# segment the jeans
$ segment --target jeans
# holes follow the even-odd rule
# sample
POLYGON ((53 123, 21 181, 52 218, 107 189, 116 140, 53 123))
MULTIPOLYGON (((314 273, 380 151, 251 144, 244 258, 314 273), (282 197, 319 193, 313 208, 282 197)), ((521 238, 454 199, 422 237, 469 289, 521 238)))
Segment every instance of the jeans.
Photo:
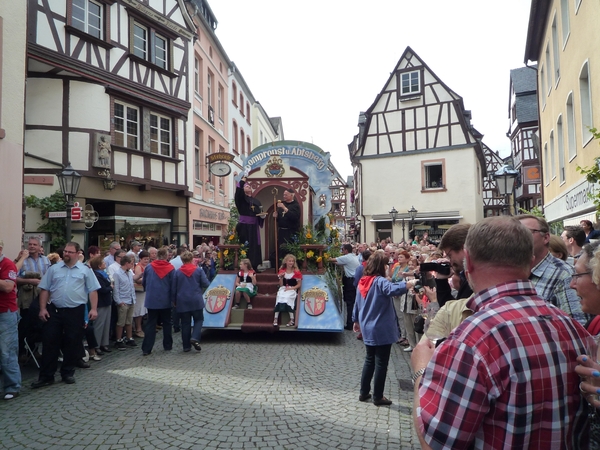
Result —
POLYGON ((365 345, 366 349, 366 355, 362 373, 360 395, 366 395, 370 393, 371 382, 373 378, 373 400, 380 400, 383 396, 388 364, 390 356, 392 344, 377 346, 369 346, 365 345))
POLYGON ((204 319, 203 309, 179 313, 181 323, 181 327, 183 350, 192 348, 190 340, 193 339, 199 342, 201 338, 202 325, 204 319), (193 331, 192 333, 191 321, 192 317, 194 321, 193 331))
POLYGON ((142 345, 142 350, 144 354, 150 354, 154 346, 156 335, 156 327, 159 317, 162 321, 163 330, 163 346, 164 350, 171 350, 173 345, 173 341, 171 323, 171 308, 164 309, 148 309, 148 319, 144 331, 145 336, 142 345))
POLYGON ((173 307, 172 310, 172 316, 171 314, 173 327, 175 329, 179 329, 181 328, 180 323, 180 317, 179 313, 176 312, 176 307, 173 307))
POLYGON ((18 323, 20 319, 20 315, 18 311, 13 312, 0 313, 0 367, 2 374, 4 389, 5 393, 15 393, 20 391, 21 385, 21 373, 18 361, 19 342, 18 335, 18 323))
POLYGON ((63 360, 60 371, 62 377, 73 377, 75 370, 75 366, 77 362, 81 357, 81 352, 83 349, 82 341, 84 333, 84 317, 85 305, 81 305, 73 308, 57 308, 51 303, 47 308, 50 317, 43 327, 43 350, 39 376, 39 380, 54 380, 54 376, 58 366, 58 359, 61 348, 63 353, 63 360))

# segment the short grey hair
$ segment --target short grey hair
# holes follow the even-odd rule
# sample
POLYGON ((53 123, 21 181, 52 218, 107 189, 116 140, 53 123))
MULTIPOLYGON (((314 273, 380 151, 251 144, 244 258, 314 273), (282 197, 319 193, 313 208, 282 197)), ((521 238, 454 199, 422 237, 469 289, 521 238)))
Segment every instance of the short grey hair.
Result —
POLYGON ((592 280, 597 286, 600 285, 600 241, 595 242, 587 244, 583 246, 582 251, 580 258, 585 255, 587 258, 586 268, 592 272, 592 280))
POLYGON ((508 216, 498 216, 484 219, 469 228, 464 248, 468 251, 472 263, 501 267, 517 267, 525 269, 530 269, 534 253, 533 248, 533 235, 520 221, 508 216))
POLYGON ((30 236, 29 238, 28 236, 27 242, 33 240, 37 241, 40 246, 44 245, 43 244, 42 239, 40 237, 36 236, 30 236))

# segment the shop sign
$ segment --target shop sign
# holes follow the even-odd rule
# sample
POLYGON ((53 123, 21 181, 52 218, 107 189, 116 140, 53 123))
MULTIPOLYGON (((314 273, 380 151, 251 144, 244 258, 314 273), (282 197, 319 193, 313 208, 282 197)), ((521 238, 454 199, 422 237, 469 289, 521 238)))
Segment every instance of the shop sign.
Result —
POLYGON ((214 211, 209 209, 201 208, 199 210, 199 217, 203 219, 218 220, 223 221, 227 219, 226 214, 225 212, 221 211, 214 211))
POLYGON ((595 208, 593 201, 589 196, 594 194, 598 187, 597 184, 592 184, 585 180, 549 204, 544 206, 544 212, 547 219, 550 222, 581 213, 587 212, 595 208))

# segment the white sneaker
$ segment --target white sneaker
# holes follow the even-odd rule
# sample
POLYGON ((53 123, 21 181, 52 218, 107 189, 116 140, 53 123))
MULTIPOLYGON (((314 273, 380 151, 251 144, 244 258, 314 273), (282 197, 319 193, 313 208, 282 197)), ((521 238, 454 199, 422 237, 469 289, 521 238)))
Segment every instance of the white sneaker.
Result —
POLYGON ((408 347, 407 347, 404 349, 402 350, 405 352, 412 352, 413 348, 410 346, 408 347))

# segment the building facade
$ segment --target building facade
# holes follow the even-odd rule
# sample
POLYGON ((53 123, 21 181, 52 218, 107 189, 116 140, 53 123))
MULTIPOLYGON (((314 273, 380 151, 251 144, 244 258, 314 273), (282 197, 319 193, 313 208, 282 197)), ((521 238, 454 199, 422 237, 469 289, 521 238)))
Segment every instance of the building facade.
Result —
POLYGON ((195 246, 203 242, 218 243, 227 225, 229 217, 229 205, 232 194, 230 183, 231 177, 221 177, 211 173, 210 166, 207 162, 207 156, 218 152, 229 153, 232 149, 230 139, 229 117, 230 113, 229 74, 230 62, 215 33, 217 21, 207 2, 203 0, 193 0, 187 5, 197 27, 197 36, 194 43, 192 89, 193 104, 191 118, 193 125, 189 149, 189 161, 193 161, 188 170, 192 195, 189 201, 189 216, 190 242, 195 246))
POLYGON ((394 226, 389 212, 394 208, 398 211, 398 226, 404 218, 406 226, 413 228, 405 235, 422 234, 425 230, 435 239, 441 236, 447 227, 459 222, 473 223, 483 218, 483 178, 486 174, 486 162, 479 136, 470 123, 470 112, 464 109, 462 98, 445 85, 411 48, 407 47, 384 87, 368 110, 359 116, 359 132, 349 147, 354 171, 354 202, 361 228, 360 240, 369 242, 390 237, 398 243, 403 239, 401 227, 394 226), (417 212, 415 221, 409 224, 408 211, 414 206, 417 212))
POLYGON ((525 53, 525 63, 537 61, 537 81, 539 120, 539 141, 541 157, 544 213, 548 221, 564 225, 577 224, 584 219, 596 222, 596 209, 587 194, 600 188, 597 184, 590 184, 577 170, 577 166, 588 167, 596 164, 595 158, 600 155, 600 149, 590 129, 596 127, 600 113, 600 102, 596 99, 600 86, 600 57, 598 50, 600 43, 600 30, 597 25, 596 19, 600 13, 600 3, 586 0, 532 0, 525 53))
POLYGON ((515 187, 515 206, 518 212, 521 209, 530 211, 535 207, 542 206, 541 193, 541 166, 539 156, 539 149, 533 142, 538 129, 537 74, 537 66, 531 66, 510 70, 509 120, 509 128, 508 135, 511 141, 511 155, 514 167, 519 173, 515 187))
MULTIPOLYGON (((186 242, 188 237, 188 190, 186 149, 189 132, 187 120, 190 107, 188 69, 195 27, 182 0, 68 0, 61 2, 28 0, 27 84, 25 126, 25 192, 40 196, 49 195, 58 190, 55 174, 69 163, 83 176, 76 200, 87 213, 88 220, 73 225, 74 239, 85 245, 97 245, 104 249, 113 239, 121 240, 123 248, 133 239, 154 245, 186 242)), ((28 231, 35 231, 38 221, 29 214, 26 226, 28 231)))
POLYGON ((23 121, 25 88, 27 3, 23 2, 0 2, 0 174, 5 194, 2 199, 2 213, 3 219, 0 223, 0 240, 4 241, 3 254, 12 259, 16 257, 21 249, 23 226, 22 214, 23 194, 23 151, 24 125, 23 121))

